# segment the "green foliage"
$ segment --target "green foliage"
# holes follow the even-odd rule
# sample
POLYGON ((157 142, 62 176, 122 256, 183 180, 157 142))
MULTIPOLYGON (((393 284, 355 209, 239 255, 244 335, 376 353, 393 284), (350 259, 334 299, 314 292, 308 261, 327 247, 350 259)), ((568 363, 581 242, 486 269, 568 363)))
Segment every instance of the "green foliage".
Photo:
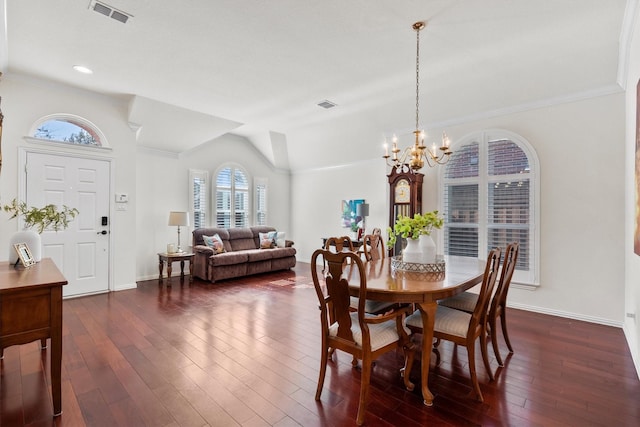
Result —
POLYGON ((57 206, 52 203, 41 208, 32 207, 28 208, 25 202, 20 202, 14 198, 11 203, 2 207, 4 211, 12 214, 11 219, 22 216, 26 227, 28 228, 35 227, 40 234, 46 229, 51 229, 55 231, 62 229, 66 229, 70 220, 74 219, 79 212, 76 208, 70 208, 64 204, 61 211, 57 206))
POLYGON ((393 228, 389 227, 387 229, 387 233, 389 234, 389 238, 386 245, 390 248, 394 247, 398 236, 406 238, 418 239, 420 235, 430 235, 433 229, 440 229, 444 224, 444 218, 438 215, 438 211, 435 210, 422 215, 420 214, 415 214, 413 218, 401 215, 397 218, 393 228))

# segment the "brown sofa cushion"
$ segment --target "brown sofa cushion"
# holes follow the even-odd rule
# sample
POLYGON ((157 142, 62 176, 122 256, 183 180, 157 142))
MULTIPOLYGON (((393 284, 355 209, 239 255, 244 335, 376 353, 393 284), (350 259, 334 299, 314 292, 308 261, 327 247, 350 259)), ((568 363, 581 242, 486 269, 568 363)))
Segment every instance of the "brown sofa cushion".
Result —
POLYGON ((244 251, 240 252, 226 252, 210 257, 210 266, 220 266, 237 264, 244 263, 248 262, 248 253, 244 251))

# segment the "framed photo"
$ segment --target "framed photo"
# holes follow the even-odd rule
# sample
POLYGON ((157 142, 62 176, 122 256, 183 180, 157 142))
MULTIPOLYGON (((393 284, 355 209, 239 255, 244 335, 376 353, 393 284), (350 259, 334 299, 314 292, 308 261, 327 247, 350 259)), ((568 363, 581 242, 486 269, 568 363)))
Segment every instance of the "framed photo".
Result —
POLYGON ((28 267, 33 265, 36 263, 33 257, 29 248, 26 243, 15 243, 14 247, 19 257, 19 259, 24 267, 28 267))

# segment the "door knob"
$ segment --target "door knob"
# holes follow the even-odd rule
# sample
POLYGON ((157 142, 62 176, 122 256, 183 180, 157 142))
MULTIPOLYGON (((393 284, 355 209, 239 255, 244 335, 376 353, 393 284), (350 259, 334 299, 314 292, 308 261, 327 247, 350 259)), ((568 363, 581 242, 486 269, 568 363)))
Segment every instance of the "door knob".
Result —
POLYGON ((99 234, 106 235, 107 233, 107 231, 106 230, 102 230, 102 231, 96 233, 99 234))

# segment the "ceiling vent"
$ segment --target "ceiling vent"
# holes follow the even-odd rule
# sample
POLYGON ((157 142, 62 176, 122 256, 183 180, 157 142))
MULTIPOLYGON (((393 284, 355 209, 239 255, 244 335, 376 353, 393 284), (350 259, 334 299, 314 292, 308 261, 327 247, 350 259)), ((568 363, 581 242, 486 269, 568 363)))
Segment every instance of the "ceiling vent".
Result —
POLYGON ((126 23, 133 15, 127 13, 116 9, 104 3, 94 0, 90 0, 89 8, 101 14, 111 18, 122 23, 126 23))
POLYGON ((335 107, 337 104, 327 100, 320 101, 317 105, 323 108, 328 109, 335 107))

